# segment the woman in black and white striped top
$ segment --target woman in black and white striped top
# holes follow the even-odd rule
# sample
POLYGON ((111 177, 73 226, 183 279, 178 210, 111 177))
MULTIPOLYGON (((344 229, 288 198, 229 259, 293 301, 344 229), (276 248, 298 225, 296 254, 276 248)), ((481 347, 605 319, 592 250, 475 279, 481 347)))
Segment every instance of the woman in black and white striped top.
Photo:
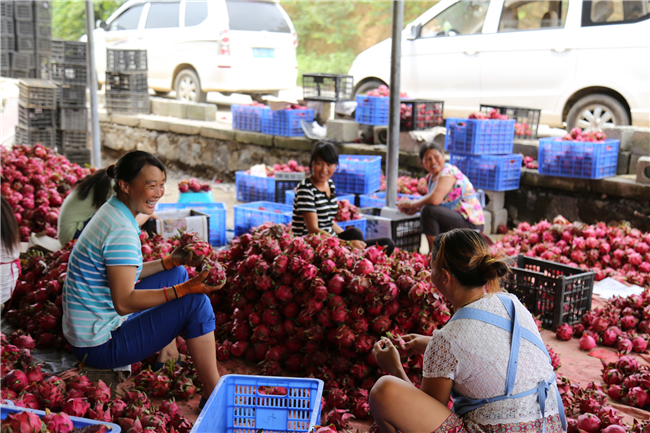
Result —
MULTIPOLYGON (((304 179, 297 187, 293 207, 292 232, 297 236, 304 236, 309 234, 326 233, 330 235, 335 235, 341 239, 350 241, 355 248, 363 249, 367 246, 364 240, 364 235, 358 228, 350 227, 345 230, 338 226, 334 221, 338 208, 338 200, 336 196, 336 188, 330 177, 335 173, 338 162, 338 154, 334 146, 327 142, 318 142, 312 150, 310 164, 310 176, 304 179)), ((394 242, 389 238, 378 238, 366 241, 370 245, 377 245, 385 247, 386 254, 390 255, 394 249, 394 242)))

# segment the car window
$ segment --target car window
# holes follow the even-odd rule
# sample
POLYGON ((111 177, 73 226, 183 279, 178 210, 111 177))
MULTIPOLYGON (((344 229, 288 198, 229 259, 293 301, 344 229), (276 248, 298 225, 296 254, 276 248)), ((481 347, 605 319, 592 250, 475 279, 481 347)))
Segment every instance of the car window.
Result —
POLYGON ((229 30, 252 31, 262 31, 286 33, 291 33, 290 28, 284 16, 277 5, 271 2, 239 1, 226 1, 229 19, 229 30))
POLYGON ((650 18, 650 1, 646 0, 602 0, 600 1, 587 1, 583 2, 582 26, 589 26, 613 24, 629 23, 641 21, 650 18))
POLYGON ((533 1, 523 2, 519 0, 505 0, 499 24, 499 32, 506 32, 522 30, 530 30, 560 28, 564 28, 569 0, 561 1, 533 1))
POLYGON ((170 28, 179 27, 180 2, 171 2, 157 3, 151 2, 150 7, 145 26, 146 29, 161 28, 170 28))
POLYGON ((207 0, 189 0, 186 2, 185 17, 185 27, 195 26, 203 22, 207 17, 208 13, 208 9, 207 0))
POLYGON ((485 1, 461 1, 449 7, 421 27, 420 34, 421 38, 445 36, 468 35, 481 33, 488 8, 489 2, 485 1))
POLYGON ((144 5, 140 4, 141 5, 136 5, 124 11, 121 15, 111 22, 110 26, 109 31, 124 30, 135 30, 137 29, 140 18, 144 5))

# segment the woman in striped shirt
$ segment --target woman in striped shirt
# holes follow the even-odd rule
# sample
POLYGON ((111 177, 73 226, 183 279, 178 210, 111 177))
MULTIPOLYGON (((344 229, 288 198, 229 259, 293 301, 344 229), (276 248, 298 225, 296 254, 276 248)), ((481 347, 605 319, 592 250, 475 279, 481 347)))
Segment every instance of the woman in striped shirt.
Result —
POLYGON ((325 233, 329 235, 335 235, 341 239, 350 241, 355 248, 364 249, 367 245, 378 245, 385 248, 385 253, 390 256, 395 247, 394 242, 389 238, 380 238, 364 240, 364 234, 357 227, 350 227, 344 230, 333 221, 338 209, 338 200, 336 196, 336 188, 331 178, 335 171, 338 164, 338 154, 333 144, 326 142, 317 142, 312 151, 309 167, 311 175, 303 180, 297 187, 293 207, 292 232, 297 236, 304 236, 310 234, 325 233))
POLYGON ((160 362, 178 358, 175 342, 177 336, 183 333, 204 389, 203 405, 218 382, 219 376, 214 345, 215 316, 207 294, 220 288, 206 285, 207 270, 190 280, 183 265, 197 266, 203 259, 179 249, 161 260, 143 263, 139 236, 140 232, 135 216, 140 213, 151 215, 158 200, 163 196, 166 177, 165 167, 157 158, 147 152, 135 151, 126 154, 114 165, 109 166, 106 171, 108 176, 115 179, 115 193, 94 215, 81 234, 70 256, 63 292, 63 330, 75 356, 87 366, 102 369, 111 369, 132 364, 158 352, 160 362))

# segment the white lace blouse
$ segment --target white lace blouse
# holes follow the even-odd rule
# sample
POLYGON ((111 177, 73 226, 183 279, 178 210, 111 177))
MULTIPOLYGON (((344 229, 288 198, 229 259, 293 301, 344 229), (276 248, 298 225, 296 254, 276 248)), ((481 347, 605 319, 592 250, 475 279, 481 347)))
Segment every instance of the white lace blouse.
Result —
MULTIPOLYGON (((444 377, 454 380, 453 388, 456 393, 475 399, 488 398, 504 395, 511 340, 511 333, 493 325, 481 321, 464 319, 450 322, 442 329, 435 331, 426 349, 423 367, 423 377, 428 378, 444 377)), ((524 397, 493 402, 468 413, 465 416, 480 425, 492 425, 531 422, 541 418, 537 393, 524 397)), ((517 372, 513 393, 520 393, 536 387, 541 380, 548 381, 553 375, 553 369, 546 355, 539 348, 522 338, 517 372)), ((496 295, 487 295, 468 306, 483 310, 510 319, 502 303, 496 295)), ((506 295, 513 299, 520 325, 529 330, 539 337, 539 333, 531 314, 518 300, 515 295, 506 295)), ((556 384, 549 389, 545 410, 545 417, 559 413, 556 398, 556 384)))

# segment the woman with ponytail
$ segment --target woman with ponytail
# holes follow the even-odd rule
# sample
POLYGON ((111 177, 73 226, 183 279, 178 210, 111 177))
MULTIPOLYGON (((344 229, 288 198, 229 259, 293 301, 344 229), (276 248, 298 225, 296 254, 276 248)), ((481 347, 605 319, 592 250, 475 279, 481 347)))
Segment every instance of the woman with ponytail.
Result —
POLYGON ((506 432, 533 432, 558 433, 566 430, 563 405, 555 382, 555 373, 533 317, 514 295, 500 291, 499 280, 509 272, 505 257, 491 253, 486 242, 480 234, 470 229, 455 229, 435 237, 431 254, 431 281, 436 288, 453 306, 454 314, 449 322, 441 329, 434 331, 431 337, 414 334, 402 336, 404 347, 410 354, 424 354, 422 385, 419 389, 412 384, 403 369, 398 350, 390 339, 382 339, 374 345, 373 352, 380 367, 390 374, 379 379, 371 391, 369 401, 371 410, 381 432, 487 433, 506 432), (453 410, 448 409, 450 395, 454 398, 453 410))
POLYGON ((198 266, 204 257, 197 257, 180 248, 161 260, 143 263, 139 228, 135 217, 139 214, 151 215, 157 202, 164 195, 166 176, 165 166, 154 156, 142 150, 126 153, 115 165, 106 168, 106 176, 114 180, 114 195, 107 200, 88 222, 71 252, 63 292, 63 332, 72 349, 73 354, 86 366, 102 369, 111 369, 132 364, 158 352, 160 364, 179 357, 175 344, 176 336, 183 334, 203 386, 202 407, 219 380, 214 339, 215 317, 210 301, 206 295, 222 287, 206 286, 207 269, 190 280, 184 265, 198 266))

